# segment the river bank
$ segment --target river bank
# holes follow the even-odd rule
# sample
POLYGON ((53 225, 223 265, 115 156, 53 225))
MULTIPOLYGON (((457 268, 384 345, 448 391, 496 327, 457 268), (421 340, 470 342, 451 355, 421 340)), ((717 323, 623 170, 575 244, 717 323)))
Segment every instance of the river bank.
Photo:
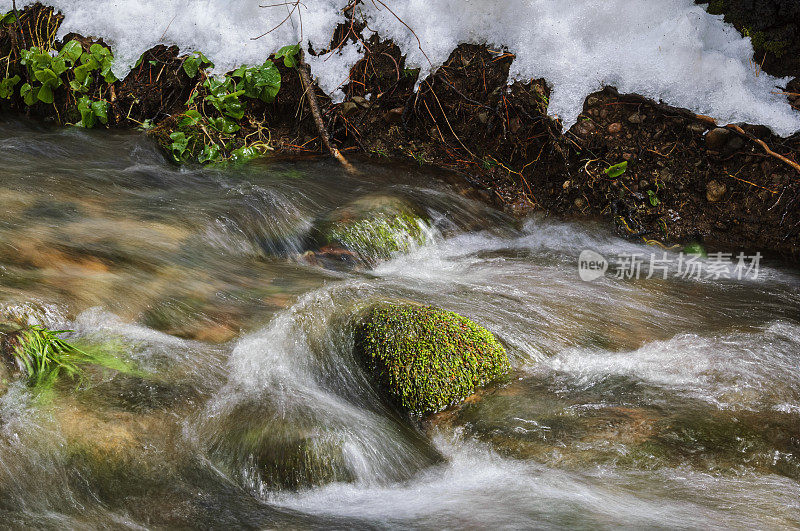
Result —
MULTIPOLYGON (((349 82, 341 87, 345 100, 337 103, 315 88, 326 130, 335 146, 347 156, 364 155, 385 159, 402 159, 455 172, 465 192, 521 217, 537 210, 562 219, 601 219, 626 237, 666 247, 696 241, 725 252, 754 251, 797 259, 800 254, 800 172, 789 163, 798 161, 800 134, 782 139, 760 125, 742 125, 739 130, 719 127, 711 119, 632 94, 619 94, 612 86, 587 97, 577 123, 567 130, 547 114, 551 94, 547 79, 507 85, 515 56, 507 51, 462 43, 433 75, 421 80, 417 69, 407 69, 401 49, 374 35, 362 43, 366 54, 350 71, 349 82)), ((145 129, 165 150, 181 160, 241 160, 256 156, 317 156, 323 151, 320 133, 310 111, 294 57, 272 57, 274 65, 251 74, 278 81, 273 95, 237 100, 234 107, 213 99, 233 91, 208 85, 203 56, 181 55, 177 47, 158 46, 144 53, 136 67, 122 81, 107 75, 102 48, 95 48, 99 68, 84 79, 87 91, 53 90, 52 103, 27 105, 17 85, 2 103, 3 109, 62 124, 81 122, 85 114, 99 126, 145 129), (206 107, 219 116, 205 123, 206 107), (91 96, 80 111, 83 95, 91 96)), ((38 3, 20 12, 19 21, 4 23, 0 37, 0 52, 6 59, 7 80, 17 70, 23 84, 27 69, 19 64, 22 49, 36 45, 42 50, 61 50, 74 39, 85 54, 102 41, 71 34, 58 41, 54 39, 63 17, 38 3)), ((362 26, 353 18, 350 25, 341 25, 332 39, 332 47, 361 40, 362 26)), ((788 53, 752 67, 798 76, 788 53)), ((782 89, 796 110, 799 102, 796 79, 782 89)), ((64 74, 64 85, 68 83, 75 67, 64 74)))

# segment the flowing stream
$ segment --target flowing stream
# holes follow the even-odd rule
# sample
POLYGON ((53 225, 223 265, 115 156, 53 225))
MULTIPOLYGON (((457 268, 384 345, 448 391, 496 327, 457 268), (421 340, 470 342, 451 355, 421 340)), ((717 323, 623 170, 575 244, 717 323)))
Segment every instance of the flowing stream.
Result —
POLYGON ((427 528, 612 527, 800 527, 800 279, 796 269, 766 259, 756 279, 602 278, 586 283, 578 277, 578 253, 587 248, 609 257, 623 253, 651 253, 655 249, 619 239, 600 226, 531 219, 519 222, 459 194, 454 185, 420 168, 359 163, 364 175, 354 178, 327 161, 261 162, 238 168, 198 169, 174 167, 141 135, 61 129, 9 122, 0 124, 0 307, 5 313, 69 332, 68 339, 113 353, 137 368, 130 374, 92 368, 81 383, 62 382, 50 389, 33 389, 18 381, 3 383, 0 399, 0 521, 4 527, 74 528, 253 527, 427 528), (349 318, 362 306, 378 299, 407 299, 455 310, 490 328, 506 346, 515 371, 509 381, 427 422, 409 422, 383 403, 353 358, 349 318), (307 254, 307 236, 315 221, 358 198, 396 196, 420 206, 432 220, 425 245, 368 267, 326 263, 307 254))

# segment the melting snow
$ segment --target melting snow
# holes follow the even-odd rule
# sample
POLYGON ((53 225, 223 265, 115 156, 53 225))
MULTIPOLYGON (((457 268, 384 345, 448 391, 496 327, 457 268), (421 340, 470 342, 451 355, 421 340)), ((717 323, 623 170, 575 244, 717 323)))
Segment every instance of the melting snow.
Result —
MULTIPOLYGON (((622 92, 634 92, 728 122, 762 123, 783 136, 800 130, 800 116, 774 88, 783 81, 755 70, 751 43, 718 16, 709 15, 691 0, 435 0, 366 0, 360 8, 370 30, 395 41, 407 55, 409 68, 420 67, 422 77, 439 67, 459 43, 486 44, 496 49, 506 48, 517 56, 510 71, 510 81, 544 77, 553 88, 548 112, 562 119, 567 128, 575 122, 587 95, 605 85, 614 85, 622 92)), ((48 0, 66 15, 60 36, 73 32, 101 37, 112 45, 117 59, 114 72, 122 78, 144 51, 159 43, 176 44, 185 52, 200 50, 212 59, 221 73, 243 63, 261 63, 270 52, 301 39, 318 51, 328 46, 336 26, 345 20, 342 10, 349 0, 306 0, 294 10, 282 0, 115 0, 48 0)), ((349 71, 364 51, 353 43, 332 55, 308 59, 321 86, 339 102, 343 96, 339 89, 347 80, 349 71)), ((0 0, 0 9, 10 10, 11 0, 0 0)))

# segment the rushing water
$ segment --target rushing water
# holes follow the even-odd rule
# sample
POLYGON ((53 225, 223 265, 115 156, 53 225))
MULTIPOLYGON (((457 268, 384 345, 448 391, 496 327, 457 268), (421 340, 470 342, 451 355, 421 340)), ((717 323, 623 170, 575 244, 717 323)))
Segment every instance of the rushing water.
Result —
POLYGON ((72 340, 101 347, 135 364, 135 375, 93 370, 81 386, 66 382, 45 393, 11 382, 0 400, 0 522, 5 526, 124 528, 183 526, 442 528, 471 527, 800 527, 800 279, 791 268, 767 261, 756 280, 641 279, 581 281, 576 268, 579 251, 589 248, 606 255, 653 250, 618 239, 600 227, 531 219, 521 224, 459 195, 452 187, 418 169, 360 164, 364 175, 352 178, 328 162, 262 163, 222 170, 176 168, 139 134, 112 134, 4 123, 0 128, 0 304, 5 311, 53 327, 73 329, 72 340), (385 407, 353 360, 348 316, 369 300, 399 298, 431 303, 465 314, 491 329, 507 346, 515 372, 511 381, 486 391, 481 398, 418 426, 385 407), (310 226, 334 209, 371 193, 398 196, 422 206, 434 221, 427 244, 370 268, 325 268, 303 255, 310 226))

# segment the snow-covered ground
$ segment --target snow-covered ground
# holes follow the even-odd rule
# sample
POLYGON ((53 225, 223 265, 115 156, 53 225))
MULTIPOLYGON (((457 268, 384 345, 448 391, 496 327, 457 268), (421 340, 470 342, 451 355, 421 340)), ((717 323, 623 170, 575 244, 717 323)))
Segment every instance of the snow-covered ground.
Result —
MULTIPOLYGON (((587 95, 605 85, 614 85, 622 92, 634 92, 715 117, 722 122, 762 123, 784 137, 800 129, 800 113, 794 111, 776 88, 782 81, 757 70, 752 61, 752 44, 718 16, 710 15, 689 0, 367 0, 358 8, 368 23, 367 35, 372 31, 397 43, 407 56, 408 68, 420 67, 422 77, 439 67, 459 43, 487 44, 496 49, 505 48, 517 55, 510 72, 510 81, 545 77, 553 89, 548 112, 562 119, 567 128, 575 122, 587 95)), ((283 0, 44 0, 66 14, 60 35, 72 32, 101 37, 111 44, 116 56, 115 73, 122 78, 144 51, 159 43, 177 44, 184 52, 202 51, 215 62, 217 71, 227 71, 239 64, 261 63, 271 51, 300 40, 318 50, 328 48, 335 27, 346 20, 342 12, 349 0, 303 0, 302 5, 283 0)), ((337 99, 344 97, 339 89, 347 80, 350 67, 362 56, 360 45, 351 44, 336 53, 308 59, 321 87, 337 99)), ((0 0, 0 9, 10 10, 11 0, 0 0)))

